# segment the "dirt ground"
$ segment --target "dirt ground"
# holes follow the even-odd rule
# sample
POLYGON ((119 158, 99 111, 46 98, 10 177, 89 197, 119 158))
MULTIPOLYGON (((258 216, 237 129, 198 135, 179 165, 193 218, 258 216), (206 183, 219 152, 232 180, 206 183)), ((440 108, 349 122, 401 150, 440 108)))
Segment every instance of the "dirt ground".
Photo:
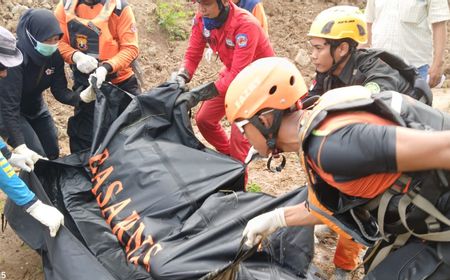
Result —
MULTIPOLYGON (((158 26, 155 10, 156 6, 156 0, 129 0, 133 8, 138 24, 141 53, 140 62, 145 78, 145 89, 148 89, 166 80, 172 71, 177 70, 188 41, 170 41, 167 33, 158 26)), ((307 50, 306 34, 314 16, 320 11, 337 3, 345 3, 344 1, 308 0, 269 0, 264 3, 269 22, 269 31, 271 40, 278 55, 294 59, 299 49, 307 50)), ((40 256, 26 245, 7 227, 5 231, 0 233, 0 279, 20 280, 43 279, 43 275, 40 256)), ((296 155, 292 154, 287 156, 288 161, 285 170, 280 173, 271 173, 266 170, 264 159, 254 162, 249 166, 249 183, 259 185, 263 191, 275 195, 280 195, 305 184, 305 178, 300 169, 296 155)), ((333 267, 332 263, 335 245, 335 238, 331 235, 325 234, 317 244, 314 262, 323 272, 323 279, 332 279, 333 267)), ((61 104, 54 100, 52 96, 47 93, 46 98, 59 130, 59 139, 62 155, 69 154, 68 141, 66 130, 67 119, 73 112, 72 108, 61 104)), ((220 61, 208 63, 203 61, 192 82, 192 87, 215 79, 220 68, 220 61)), ((450 101, 450 91, 441 90, 435 92, 436 106, 448 112, 450 101)), ((308 84, 314 73, 313 66, 302 67, 298 65, 308 84)), ((450 77, 449 55, 447 50, 445 72, 450 77)), ((364 1, 355 0, 349 2, 364 8, 364 1)), ((362 279, 362 271, 357 271, 352 279, 362 279)), ((1 192, 0 197, 0 213, 3 207, 4 196, 1 192)), ((191 4, 184 4, 188 9, 192 9, 191 4)), ((38 7, 37 0, 34 6, 38 7)), ((200 139, 203 138, 196 132, 200 139)), ((184 3, 187 1, 178 1, 184 3)))

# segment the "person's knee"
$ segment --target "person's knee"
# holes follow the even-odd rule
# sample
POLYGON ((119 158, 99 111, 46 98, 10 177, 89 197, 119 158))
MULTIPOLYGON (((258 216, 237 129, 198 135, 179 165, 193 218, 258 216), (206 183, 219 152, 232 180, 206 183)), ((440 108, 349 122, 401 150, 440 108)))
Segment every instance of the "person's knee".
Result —
POLYGON ((196 114, 195 119, 196 123, 199 128, 205 128, 213 126, 215 124, 210 120, 212 119, 208 118, 207 114, 202 113, 202 111, 200 111, 196 114))

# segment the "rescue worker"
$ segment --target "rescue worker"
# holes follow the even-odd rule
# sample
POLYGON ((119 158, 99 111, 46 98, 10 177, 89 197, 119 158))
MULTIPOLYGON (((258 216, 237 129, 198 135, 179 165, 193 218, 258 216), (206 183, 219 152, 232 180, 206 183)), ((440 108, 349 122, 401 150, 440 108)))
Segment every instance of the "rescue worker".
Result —
MULTIPOLYGON (((31 171, 31 167, 34 163, 29 161, 27 157, 23 155, 15 153, 11 154, 2 140, 0 140, 0 187, 13 202, 24 209, 28 213, 44 225, 48 227, 52 237, 56 236, 57 231, 64 221, 64 216, 55 208, 42 203, 26 185, 16 174, 12 166, 22 169, 26 171, 31 171)), ((11 32, 0 26, 0 80, 7 77, 9 68, 20 66, 24 58, 21 52, 16 46, 16 40, 11 32)))
POLYGON ((326 223, 343 237, 372 248, 368 256, 369 270, 368 279, 444 279, 448 277, 449 234, 450 198, 449 183, 450 173, 441 169, 450 170, 450 116, 428 106, 406 95, 393 91, 387 91, 375 94, 363 86, 344 87, 327 92, 308 110, 301 110, 302 104, 299 100, 307 94, 307 88, 299 71, 293 64, 282 58, 264 58, 254 62, 239 73, 228 89, 225 102, 227 119, 236 124, 259 153, 264 156, 278 152, 299 152, 308 180, 308 202, 274 210, 251 219, 243 231, 248 246, 255 246, 270 234, 283 227, 311 225, 326 223))
MULTIPOLYGON (((358 44, 364 44, 368 40, 367 27, 364 16, 359 8, 351 6, 334 6, 323 11, 316 17, 311 25, 308 35, 312 49, 311 57, 316 69, 316 78, 308 95, 321 95, 332 89, 352 85, 363 85, 375 93, 387 90, 392 90, 409 95, 430 105, 432 101, 432 94, 425 80, 422 79, 415 68, 406 64, 402 59, 385 51, 375 50, 357 49, 358 44)), ((337 270, 337 274, 343 274, 347 271, 354 269, 357 265, 361 248, 356 244, 345 239, 339 237, 334 260, 336 267, 345 271, 337 270)))
POLYGON ((358 44, 363 44, 367 42, 367 27, 363 13, 357 7, 349 6, 334 6, 323 11, 315 18, 307 35, 312 48, 311 59, 316 68, 316 77, 309 95, 321 95, 331 89, 352 85, 363 85, 375 93, 387 90, 392 90, 409 95, 431 105, 432 99, 431 90, 413 66, 409 66, 399 57, 381 50, 369 49, 357 49, 358 44))
POLYGON ((211 93, 214 98, 203 102, 195 117, 197 126, 204 138, 220 152, 243 162, 245 159, 250 147, 248 143, 235 126, 231 126, 231 133, 229 138, 219 122, 225 116, 224 100, 228 85, 243 68, 258 58, 273 56, 274 52, 267 36, 255 18, 243 10, 238 8, 231 0, 197 0, 198 6, 198 12, 195 17, 188 46, 180 69, 175 75, 174 80, 183 86, 190 81, 194 74, 202 57, 207 42, 223 63, 224 67, 219 74, 219 78, 214 83, 210 83, 204 90, 211 93))
POLYGON ((268 23, 263 4, 261 0, 233 0, 233 3, 237 5, 239 7, 244 9, 248 11, 255 16, 266 33, 268 36, 268 23))
MULTIPOLYGON (((96 85, 99 89, 104 81, 108 81, 131 94, 136 95, 140 93, 137 79, 133 72, 131 64, 138 56, 139 51, 138 44, 137 26, 132 9, 125 0, 62 0, 56 7, 55 14, 63 31, 63 36, 59 45, 59 49, 64 60, 71 65, 74 76, 74 89, 90 87, 90 74, 96 77, 96 85)), ((68 122, 68 131, 71 152, 77 152, 91 147, 93 135, 93 119, 95 102, 87 104, 81 103, 75 108, 75 112, 68 122)), ((123 98, 120 110, 125 110, 127 98, 123 98)))
POLYGON ((80 102, 80 93, 72 92, 68 87, 64 69, 64 62, 57 49, 58 42, 63 34, 53 13, 44 9, 29 9, 20 18, 17 29, 17 35, 19 40, 17 45, 23 54, 23 63, 9 69, 9 73, 4 79, 0 80, 0 91, 2 95, 0 99, 1 110, 0 114, 1 118, 0 131, 2 137, 14 148, 14 152, 25 156, 34 163, 43 156, 52 159, 59 158, 59 149, 57 131, 54 121, 43 98, 43 93, 46 89, 50 89, 53 96, 59 101, 65 104, 74 106, 80 102))

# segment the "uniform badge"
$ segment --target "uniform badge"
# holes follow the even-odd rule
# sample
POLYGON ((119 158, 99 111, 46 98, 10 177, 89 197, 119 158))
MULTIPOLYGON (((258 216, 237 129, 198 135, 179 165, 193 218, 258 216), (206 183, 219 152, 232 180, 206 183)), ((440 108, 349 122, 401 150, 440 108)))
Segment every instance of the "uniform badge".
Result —
POLYGON ((46 75, 48 76, 53 74, 54 72, 54 67, 50 68, 49 68, 45 70, 46 75))
POLYGON ((210 32, 211 31, 205 28, 203 28, 203 36, 207 38, 209 38, 211 34, 210 32))
POLYGON ((233 41, 231 39, 227 38, 226 38, 225 42, 226 40, 226 45, 230 47, 234 47, 235 45, 233 41))
POLYGON ((130 28, 130 30, 132 33, 136 33, 138 29, 137 28, 136 24, 132 24, 130 28))
POLYGON ((87 37, 86 35, 78 34, 76 34, 76 41, 77 49, 81 50, 82 51, 87 51, 88 49, 87 41, 88 43, 87 37))
POLYGON ((373 94, 380 93, 381 91, 380 86, 375 82, 370 82, 364 85, 364 87, 365 87, 373 94))
POLYGON ((239 48, 241 48, 246 47, 248 42, 248 38, 247 34, 238 34, 236 37, 236 43, 239 48))

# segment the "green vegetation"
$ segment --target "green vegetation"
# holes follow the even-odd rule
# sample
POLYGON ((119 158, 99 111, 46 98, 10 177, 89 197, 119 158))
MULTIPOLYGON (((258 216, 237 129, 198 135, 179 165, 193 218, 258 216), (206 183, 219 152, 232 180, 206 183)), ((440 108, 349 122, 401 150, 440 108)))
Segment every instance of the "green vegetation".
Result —
POLYGON ((158 23, 163 29, 167 31, 169 35, 172 40, 184 40, 188 38, 190 31, 189 25, 190 20, 193 16, 193 12, 188 10, 185 6, 180 3, 180 0, 176 0, 172 1, 158 1, 157 4, 156 12, 158 23))
POLYGON ((246 188, 248 192, 261 192, 261 186, 259 184, 252 182, 246 185, 248 186, 246 188))

